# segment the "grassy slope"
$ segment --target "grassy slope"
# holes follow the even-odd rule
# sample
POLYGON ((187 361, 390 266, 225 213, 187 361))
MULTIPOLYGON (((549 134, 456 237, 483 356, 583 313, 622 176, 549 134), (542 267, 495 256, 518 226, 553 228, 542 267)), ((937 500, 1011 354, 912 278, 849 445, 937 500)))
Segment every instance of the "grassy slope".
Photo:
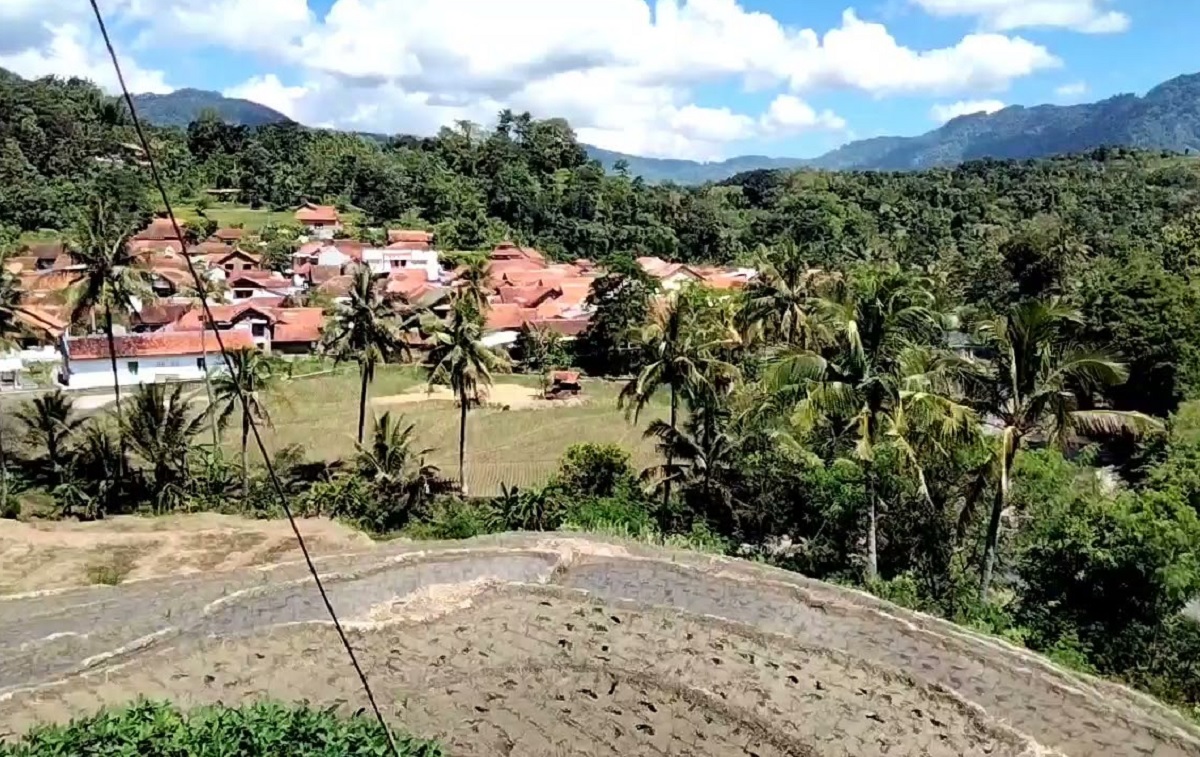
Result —
MULTIPOLYGON (((558 465, 563 453, 570 444, 581 442, 616 443, 629 450, 638 469, 658 462, 652 442, 642 439, 642 431, 652 419, 666 415, 661 404, 647 409, 635 426, 615 405, 620 385, 598 381, 586 382, 583 394, 591 400, 582 406, 543 410, 473 410, 468 417, 467 440, 468 487, 473 494, 485 495, 499 493, 501 483, 525 487, 543 484, 558 465)), ((303 444, 311 457, 331 458, 353 455, 359 385, 355 369, 344 365, 336 373, 292 380, 269 398, 274 428, 265 430, 264 440, 270 450, 292 444, 303 444)), ((418 445, 434 449, 429 459, 451 477, 457 473, 458 409, 450 402, 432 401, 379 408, 378 413, 388 410, 416 426, 418 445)), ((380 371, 370 389, 371 397, 399 394, 425 386, 419 370, 393 367, 380 371)), ((496 376, 497 383, 536 383, 534 376, 496 376)), ((238 444, 238 424, 235 418, 225 437, 231 446, 238 444)))

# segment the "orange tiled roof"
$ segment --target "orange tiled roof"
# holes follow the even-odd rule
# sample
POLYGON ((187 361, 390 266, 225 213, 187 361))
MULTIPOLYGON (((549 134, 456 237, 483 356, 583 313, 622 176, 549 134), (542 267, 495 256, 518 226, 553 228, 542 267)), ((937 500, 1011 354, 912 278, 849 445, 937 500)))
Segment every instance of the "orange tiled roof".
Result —
POLYGON ((339 220, 339 214, 334 206, 319 205, 312 203, 305 203, 294 215, 295 219, 302 223, 337 223, 339 220))
POLYGON ((229 227, 218 229, 211 237, 215 239, 224 242, 235 242, 241 239, 245 233, 245 229, 229 227))
MULTIPOLYGON (((214 322, 218 324, 227 323, 232 323, 245 316, 259 316, 271 322, 279 320, 274 308, 283 300, 280 298, 276 303, 266 304, 256 301, 260 298, 254 298, 255 301, 246 301, 234 304, 209 306, 214 322)), ((173 330, 180 331, 199 331, 205 323, 205 316, 203 308, 194 305, 184 313, 175 321, 173 330)))
POLYGON ((510 241, 506 241, 499 244, 493 249, 490 255, 491 259, 496 260, 504 260, 523 259, 540 262, 545 262, 545 258, 544 254, 533 248, 523 248, 510 241))
MULTIPOLYGON (((153 357, 201 354, 203 350, 201 331, 187 331, 159 332, 145 334, 133 334, 114 337, 115 353, 117 357, 153 357)), ((110 355, 106 336, 89 336, 67 340, 67 352, 71 360, 108 359, 110 355)), ((248 332, 234 330, 225 332, 221 336, 227 351, 254 347, 253 339, 248 332)), ((215 341, 208 341, 210 347, 215 341)))
POLYGON ((178 237, 175 232, 173 224, 169 218, 153 218, 147 227, 137 233, 132 239, 142 241, 174 241, 178 243, 178 237))
POLYGON ((494 331, 514 330, 520 329, 533 313, 528 309, 516 304, 509 304, 499 303, 491 306, 487 312, 486 329, 494 331))
POLYGON ((516 304, 526 307, 536 307, 549 298, 555 298, 562 295, 562 290, 554 286, 521 286, 503 285, 497 288, 497 295, 501 303, 510 304, 516 304))
POLYGON ((60 336, 69 328, 69 323, 61 318, 50 308, 30 305, 16 307, 13 313, 16 319, 27 327, 45 332, 55 339, 60 336))
POLYGON ((206 240, 187 249, 187 254, 192 255, 205 255, 224 254, 229 251, 229 245, 219 241, 206 240))
POLYGON ((387 240, 389 245, 397 243, 418 243, 427 246, 432 245, 433 233, 421 230, 399 229, 390 229, 387 233, 387 240))
POLYGON ((274 327, 273 342, 315 342, 319 340, 325 319, 324 311, 320 308, 288 308, 277 311, 279 318, 274 327))
POLYGON ((583 333, 587 328, 590 322, 588 318, 543 318, 529 321, 531 326, 546 329, 564 336, 574 337, 583 333))

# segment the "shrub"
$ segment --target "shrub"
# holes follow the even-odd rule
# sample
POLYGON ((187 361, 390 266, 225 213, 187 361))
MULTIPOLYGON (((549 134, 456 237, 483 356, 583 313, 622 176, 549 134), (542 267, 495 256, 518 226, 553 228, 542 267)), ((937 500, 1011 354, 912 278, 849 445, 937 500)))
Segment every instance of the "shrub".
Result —
POLYGON ((629 452, 615 444, 580 443, 570 446, 565 453, 555 480, 556 485, 564 494, 585 497, 610 497, 619 492, 636 488, 636 475, 631 465, 629 452))
POLYGON ((418 539, 463 539, 504 530, 503 520, 491 504, 460 499, 456 497, 444 497, 433 504, 427 517, 420 521, 415 521, 404 530, 407 536, 418 539))
MULTIPOLYGON (((64 725, 37 726, 15 743, 0 743, 0 757, 57 757, 61 755, 170 755, 174 757, 219 757, 236 754, 242 757, 375 757, 388 754, 386 734, 374 719, 359 714, 348 718, 337 717, 332 710, 316 710, 303 705, 288 706, 276 703, 260 703, 240 708, 208 707, 184 712, 169 703, 142 701, 124 709, 103 711, 99 714, 64 725)), ((440 757, 442 751, 435 743, 397 734, 396 739, 402 757, 440 757)))
POLYGON ((650 506, 639 498, 620 496, 610 497, 591 497, 579 499, 566 503, 563 509, 564 522, 578 530, 597 530, 602 526, 606 528, 623 528, 634 534, 640 533, 654 527, 650 506))

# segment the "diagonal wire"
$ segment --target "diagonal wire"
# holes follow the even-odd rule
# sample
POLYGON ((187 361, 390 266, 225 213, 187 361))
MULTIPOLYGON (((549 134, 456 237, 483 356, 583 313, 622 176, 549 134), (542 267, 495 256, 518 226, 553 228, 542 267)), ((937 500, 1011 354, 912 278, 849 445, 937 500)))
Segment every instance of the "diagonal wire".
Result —
MULTIPOLYGON (((246 396, 240 384, 235 381, 234 385, 244 413, 248 419, 256 445, 262 457, 272 486, 286 515, 313 580, 364 691, 375 717, 385 734, 393 757, 401 757, 398 747, 377 703, 367 677, 357 657, 325 589, 297 523, 285 492, 263 441, 256 421, 248 406, 246 396)), ((182 248, 186 246, 182 232, 174 213, 132 98, 127 86, 101 11, 96 0, 89 0, 114 69, 140 144, 145 154, 152 179, 163 202, 174 232, 182 248)), ((220 330, 213 328, 214 334, 227 370, 234 376, 235 367, 224 345, 220 330)), ((202 289, 203 281, 191 257, 184 254, 187 267, 198 289, 202 289)), ((204 311, 206 325, 215 323, 207 298, 201 298, 201 305, 204 311)))

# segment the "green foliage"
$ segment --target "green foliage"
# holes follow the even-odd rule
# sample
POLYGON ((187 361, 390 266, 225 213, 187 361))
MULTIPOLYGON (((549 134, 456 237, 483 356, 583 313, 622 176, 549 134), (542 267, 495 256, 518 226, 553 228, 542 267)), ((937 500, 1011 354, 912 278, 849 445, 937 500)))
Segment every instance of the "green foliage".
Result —
POLYGON ((619 493, 631 491, 635 488, 636 475, 631 465, 629 452, 617 445, 606 444, 581 443, 572 445, 565 452, 554 480, 555 486, 566 497, 610 497, 619 493))
MULTIPOLYGON (((263 703, 238 708, 206 707, 184 712, 170 704, 142 700, 124 709, 106 711, 63 725, 37 726, 15 742, 0 742, 0 757, 52 757, 58 755, 171 755, 179 757, 221 757, 232 753, 249 757, 377 757, 389 753, 387 735, 374 719, 361 714, 348 718, 338 717, 332 709, 318 710, 302 705, 263 703)), ((396 738, 401 757, 440 757, 442 750, 434 743, 399 734, 396 738)))

